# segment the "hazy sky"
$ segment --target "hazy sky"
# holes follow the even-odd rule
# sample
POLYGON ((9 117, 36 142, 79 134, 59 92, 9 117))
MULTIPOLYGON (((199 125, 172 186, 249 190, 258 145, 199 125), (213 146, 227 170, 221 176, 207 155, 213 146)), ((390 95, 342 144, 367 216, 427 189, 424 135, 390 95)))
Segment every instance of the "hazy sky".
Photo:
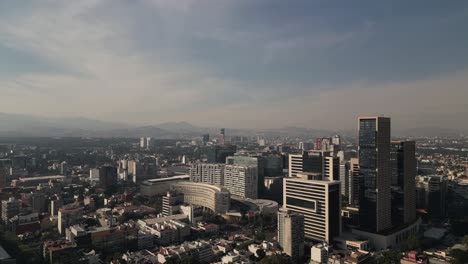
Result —
POLYGON ((394 127, 449 126, 468 129, 468 1, 353 1, 215 0, 211 1, 195 0, 82 0, 76 1, 24 0, 18 1, 0 1, 0 111, 47 116, 77 116, 139 124, 155 124, 167 121, 187 121, 193 124, 258 128, 297 125, 315 128, 347 129, 356 127, 356 116, 381 114, 391 116, 394 127))

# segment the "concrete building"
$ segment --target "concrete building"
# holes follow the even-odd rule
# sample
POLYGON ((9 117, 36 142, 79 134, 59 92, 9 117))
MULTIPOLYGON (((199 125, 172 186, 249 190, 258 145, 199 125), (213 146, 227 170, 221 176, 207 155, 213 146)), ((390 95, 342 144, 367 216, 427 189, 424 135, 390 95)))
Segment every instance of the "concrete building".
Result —
POLYGON ((208 163, 200 163, 192 165, 189 171, 190 177, 190 181, 194 182, 205 183, 220 186, 224 186, 224 172, 225 166, 224 164, 208 163))
POLYGON ((398 228, 384 232, 377 233, 373 232, 368 232, 361 229, 352 229, 352 233, 357 236, 365 239, 369 240, 369 245, 372 250, 384 250, 390 248, 396 248, 404 241, 411 236, 417 235, 419 231, 421 223, 421 219, 419 219, 408 225, 403 228, 398 228))
POLYGON ((19 214, 21 209, 21 201, 14 198, 15 197, 11 197, 7 200, 3 200, 1 204, 1 213, 2 221, 4 224, 8 223, 8 220, 13 217, 19 214))
POLYGON ((304 232, 306 238, 314 241, 330 243, 334 237, 339 236, 341 232, 341 205, 340 182, 336 181, 312 180, 308 178, 309 175, 305 174, 295 178, 285 178, 283 188, 283 207, 290 211, 304 215, 304 232))
POLYGON ((265 161, 262 156, 257 156, 253 155, 245 156, 237 155, 239 156, 230 156, 226 158, 226 164, 229 165, 253 166, 257 166, 257 196, 258 196, 263 193, 264 189, 264 178, 265 174, 264 173, 265 161))
POLYGON ((227 190, 232 194, 243 198, 247 198, 256 199, 258 196, 258 170, 257 166, 248 166, 230 165, 226 165, 224 173, 224 185, 227 190))
POLYGON ((166 194, 171 188, 170 189, 171 184, 184 181, 189 181, 191 176, 187 175, 179 175, 177 176, 169 177, 165 178, 153 179, 147 180, 141 183, 140 186, 140 191, 142 195, 147 196, 161 196, 166 194))
POLYGON ((285 253, 291 257, 294 263, 298 263, 304 254, 304 215, 292 212, 289 212, 285 209, 281 209, 278 213, 278 242, 283 249, 285 253))
POLYGON ((339 158, 333 156, 331 152, 327 151, 303 151, 303 154, 289 154, 289 177, 296 177, 298 173, 305 172, 309 172, 320 173, 329 180, 339 180, 340 175, 339 172, 339 158))
POLYGON ((349 177, 349 203, 353 206, 358 206, 359 204, 359 160, 356 158, 351 158, 350 161, 350 167, 348 175, 349 177))
POLYGON ((391 141, 391 159, 392 179, 391 183, 392 221, 393 226, 397 226, 413 222, 416 218, 416 189, 415 178, 417 173, 415 151, 415 141, 391 141))
POLYGON ((90 170, 90 176, 89 180, 93 182, 95 182, 99 181, 100 177, 99 176, 99 169, 97 168, 93 168, 91 169, 90 170))
POLYGON ((171 190, 175 191, 184 195, 184 202, 193 205, 202 206, 206 208, 210 209, 215 213, 224 213, 228 211, 230 206, 230 195, 229 191, 225 188, 208 184, 201 183, 185 182, 179 182, 171 185, 171 190))
POLYGON ((359 125, 359 157, 360 197, 359 201, 360 211, 360 224, 362 229, 372 232, 377 232, 391 228, 391 188, 390 145, 390 131, 391 129, 390 118, 384 117, 359 117, 358 121, 359 125))
POLYGON ((83 208, 78 206, 79 205, 71 204, 73 205, 68 205, 58 210, 58 230, 60 234, 64 234, 66 228, 68 227, 79 223, 83 216, 83 208))
POLYGON ((349 162, 341 162, 339 165, 339 180, 341 183, 341 195, 346 197, 348 200, 349 203, 349 169, 350 165, 349 162))
POLYGON ((169 245, 182 242, 190 235, 190 226, 187 224, 177 220, 168 220, 163 222, 159 222, 152 224, 148 224, 146 221, 138 220, 137 224, 141 232, 148 234, 154 235, 156 238, 156 245, 169 245))
POLYGON ((174 192, 168 192, 162 199, 162 215, 163 217, 170 216, 176 214, 177 214, 180 209, 180 205, 184 203, 184 195, 180 193, 174 192))
POLYGON ((328 262, 328 257, 330 248, 329 247, 326 243, 321 243, 313 246, 312 245, 311 252, 311 259, 310 264, 327 264, 328 262))
POLYGON ((416 176, 417 209, 426 209, 431 217, 431 218, 438 219, 442 219, 447 215, 446 204, 447 184, 447 180, 443 176, 437 175, 433 175, 429 176, 416 176))
POLYGON ((46 184, 53 181, 63 182, 65 180, 65 176, 61 175, 55 175, 51 176, 46 176, 26 177, 22 177, 17 180, 13 180, 12 182, 12 186, 15 187, 32 187, 36 186, 40 184, 46 184))

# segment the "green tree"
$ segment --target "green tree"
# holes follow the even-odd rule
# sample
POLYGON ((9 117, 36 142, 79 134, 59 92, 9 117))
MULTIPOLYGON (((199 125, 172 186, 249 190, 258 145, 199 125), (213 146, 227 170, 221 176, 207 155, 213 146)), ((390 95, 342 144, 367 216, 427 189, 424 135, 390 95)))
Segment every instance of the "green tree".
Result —
POLYGON ((292 264, 291 260, 288 256, 284 255, 274 255, 270 256, 267 256, 265 257, 260 261, 257 263, 264 264, 292 264))
POLYGON ((419 239, 416 236, 412 235, 402 242, 401 247, 402 251, 408 251, 417 249, 421 248, 421 243, 419 239))
POLYGON ((463 244, 468 247, 468 235, 465 235, 463 239, 463 244))
POLYGON ((257 249, 256 254, 258 256, 258 260, 262 260, 266 255, 265 251, 262 249, 257 249))
POLYGON ((451 263, 456 264, 464 264, 468 263, 468 251, 466 251, 459 249, 454 249, 450 251, 450 255, 454 258, 453 259, 451 262, 451 263))
POLYGON ((378 259, 377 259, 376 263, 379 264, 393 264, 400 263, 401 255, 402 254, 398 251, 394 250, 389 250, 382 253, 382 257, 378 259))

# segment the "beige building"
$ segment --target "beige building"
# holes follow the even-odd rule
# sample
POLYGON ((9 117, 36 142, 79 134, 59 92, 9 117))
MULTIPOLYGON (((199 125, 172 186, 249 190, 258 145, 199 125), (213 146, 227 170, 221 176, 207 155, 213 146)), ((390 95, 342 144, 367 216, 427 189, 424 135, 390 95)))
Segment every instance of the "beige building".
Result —
POLYGON ((228 211, 230 206, 230 195, 229 191, 225 188, 208 184, 201 183, 187 182, 179 182, 171 185, 171 189, 178 193, 182 193, 184 197, 184 202, 192 205, 196 205, 211 209, 214 213, 224 213, 228 211))
POLYGON ((281 209, 278 213, 278 242, 283 249, 284 253, 292 257, 293 262, 298 262, 304 254, 304 216, 300 214, 292 212, 287 212, 289 211, 285 209, 281 209))

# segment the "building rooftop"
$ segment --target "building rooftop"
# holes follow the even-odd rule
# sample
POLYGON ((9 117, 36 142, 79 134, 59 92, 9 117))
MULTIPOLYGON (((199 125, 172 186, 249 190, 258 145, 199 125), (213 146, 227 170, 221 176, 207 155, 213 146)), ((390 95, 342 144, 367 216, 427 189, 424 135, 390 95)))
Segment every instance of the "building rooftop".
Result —
POLYGON ((147 180, 142 183, 142 184, 147 185, 153 185, 157 183, 170 181, 181 180, 189 180, 190 178, 190 176, 186 174, 182 175, 179 175, 171 177, 164 178, 152 179, 147 180))

